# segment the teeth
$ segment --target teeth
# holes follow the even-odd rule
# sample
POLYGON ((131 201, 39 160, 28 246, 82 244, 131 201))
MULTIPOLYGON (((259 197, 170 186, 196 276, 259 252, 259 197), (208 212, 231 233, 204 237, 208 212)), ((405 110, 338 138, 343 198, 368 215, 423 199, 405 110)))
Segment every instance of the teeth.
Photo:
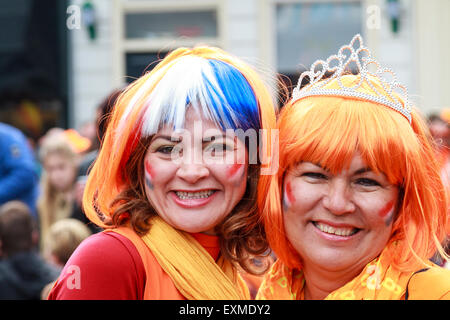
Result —
POLYGON ((336 228, 325 224, 319 223, 321 222, 317 222, 315 223, 314 223, 317 228, 323 232, 340 236, 349 236, 357 232, 357 229, 355 228, 336 228))
POLYGON ((207 190, 209 191, 191 192, 183 192, 177 191, 175 192, 177 196, 181 199, 185 200, 186 199, 198 199, 207 198, 213 194, 215 192, 212 190, 207 190))

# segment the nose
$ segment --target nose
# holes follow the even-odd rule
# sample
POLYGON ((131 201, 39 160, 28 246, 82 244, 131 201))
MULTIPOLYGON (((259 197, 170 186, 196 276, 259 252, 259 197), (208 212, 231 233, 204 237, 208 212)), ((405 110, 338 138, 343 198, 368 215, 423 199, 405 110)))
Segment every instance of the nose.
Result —
POLYGON ((177 176, 187 182, 191 184, 194 184, 204 178, 208 177, 209 175, 209 170, 204 164, 188 163, 182 163, 177 171, 177 176))
POLYGON ((338 180, 335 181, 331 181, 327 192, 323 198, 323 206, 327 209, 332 213, 336 215, 341 215, 355 211, 355 205, 352 200, 352 196, 350 188, 346 181, 338 180))

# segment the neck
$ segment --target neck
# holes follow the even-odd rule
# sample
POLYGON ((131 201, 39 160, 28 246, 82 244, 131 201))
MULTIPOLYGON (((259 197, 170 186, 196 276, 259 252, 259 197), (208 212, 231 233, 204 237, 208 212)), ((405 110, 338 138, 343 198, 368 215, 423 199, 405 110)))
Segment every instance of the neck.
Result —
POLYGON ((342 287, 356 277, 364 269, 359 267, 350 269, 340 270, 327 270, 321 267, 304 265, 303 272, 305 281, 304 294, 305 300, 323 300, 332 292, 342 287))

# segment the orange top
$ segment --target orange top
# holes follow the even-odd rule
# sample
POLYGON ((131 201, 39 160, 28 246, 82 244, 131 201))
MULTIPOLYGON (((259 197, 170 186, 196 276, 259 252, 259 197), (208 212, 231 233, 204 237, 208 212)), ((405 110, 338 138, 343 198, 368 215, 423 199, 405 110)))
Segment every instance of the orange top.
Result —
MULTIPOLYGON (((115 232, 124 236, 133 243, 142 259, 146 275, 146 279, 144 293, 144 300, 186 300, 186 298, 179 292, 174 283, 167 273, 162 268, 150 250, 144 242, 131 228, 121 227, 107 232, 115 232)), ((207 251, 213 258, 215 261, 218 257, 220 252, 219 240, 217 236, 213 236, 200 233, 191 234, 207 251)))
MULTIPOLYGON (((340 288, 330 293, 325 299, 330 300, 441 300, 450 300, 450 271, 434 265, 412 272, 402 272, 392 267, 391 260, 387 249, 382 254, 367 265, 358 276, 340 288)), ((302 270, 296 269, 291 269, 278 260, 266 275, 257 295, 256 299, 267 300, 304 300, 305 278, 302 270)))

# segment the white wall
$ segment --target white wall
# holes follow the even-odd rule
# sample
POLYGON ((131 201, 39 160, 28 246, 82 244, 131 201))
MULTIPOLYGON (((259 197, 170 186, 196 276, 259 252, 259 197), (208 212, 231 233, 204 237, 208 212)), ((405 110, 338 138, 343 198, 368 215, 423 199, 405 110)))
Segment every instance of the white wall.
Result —
POLYGON ((388 15, 388 10, 386 1, 382 0, 370 1, 379 6, 381 15, 380 28, 373 30, 365 30, 369 33, 374 31, 376 35, 371 37, 368 43, 369 48, 374 47, 373 54, 381 66, 391 68, 396 74, 399 81, 407 87, 412 100, 416 99, 417 91, 417 80, 414 76, 416 70, 411 66, 414 66, 415 56, 413 48, 414 38, 413 29, 414 7, 410 0, 404 0, 400 1, 401 8, 400 15, 400 27, 397 33, 392 32, 390 22, 388 15))
MULTIPOLYGON (((82 25, 80 29, 73 29, 69 31, 69 37, 71 56, 69 66, 70 99, 69 108, 69 126, 78 128, 86 122, 94 119, 96 107, 102 100, 113 89, 112 66, 112 1, 98 0, 93 0, 97 15, 97 37, 93 42, 89 38, 86 28, 82 25)), ((81 6, 84 1, 78 0, 73 0, 72 4, 81 6)))
POLYGON ((227 0, 224 7, 225 11, 224 16, 226 22, 225 24, 224 37, 225 35, 224 43, 228 51, 233 54, 240 57, 253 59, 259 56, 258 43, 258 38, 259 34, 258 29, 258 0, 227 0))
POLYGON ((420 101, 425 110, 432 112, 437 111, 444 107, 450 107, 450 0, 434 0, 432 1, 417 1, 416 6, 417 6, 415 20, 415 44, 413 49, 417 55, 416 65, 417 69, 416 77, 418 82, 418 91, 420 95, 420 101))

